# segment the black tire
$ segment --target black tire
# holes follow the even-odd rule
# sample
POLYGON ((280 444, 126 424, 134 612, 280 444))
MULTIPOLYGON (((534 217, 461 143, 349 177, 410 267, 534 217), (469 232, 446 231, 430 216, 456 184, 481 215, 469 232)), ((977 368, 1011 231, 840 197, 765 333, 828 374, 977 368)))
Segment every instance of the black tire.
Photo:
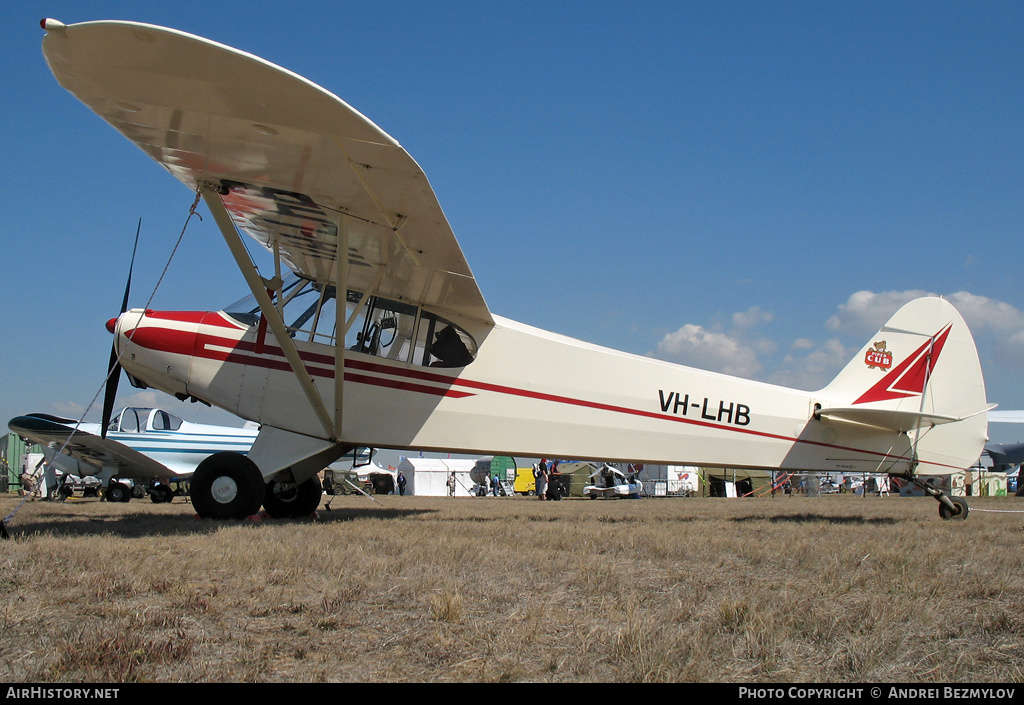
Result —
POLYGON ((108 487, 105 495, 108 502, 128 502, 131 497, 131 492, 129 487, 119 482, 111 482, 108 487))
POLYGON ((214 519, 242 519, 258 513, 264 497, 264 482, 258 467, 245 456, 235 452, 223 451, 207 457, 196 469, 190 483, 190 492, 193 506, 200 517, 214 519))
POLYGON ((149 490, 150 497, 153 503, 170 503, 173 497, 173 492, 169 486, 160 484, 161 485, 156 485, 149 490))
POLYGON ((269 515, 275 518, 285 518, 292 519, 310 516, 317 508, 323 496, 323 490, 319 477, 315 476, 298 485, 292 485, 283 490, 281 483, 274 481, 267 483, 263 502, 264 508, 269 515))
POLYGON ((939 501, 939 515, 944 520, 965 520, 969 513, 969 508, 966 500, 961 497, 953 497, 948 497, 957 508, 955 512, 946 506, 944 502, 939 501))

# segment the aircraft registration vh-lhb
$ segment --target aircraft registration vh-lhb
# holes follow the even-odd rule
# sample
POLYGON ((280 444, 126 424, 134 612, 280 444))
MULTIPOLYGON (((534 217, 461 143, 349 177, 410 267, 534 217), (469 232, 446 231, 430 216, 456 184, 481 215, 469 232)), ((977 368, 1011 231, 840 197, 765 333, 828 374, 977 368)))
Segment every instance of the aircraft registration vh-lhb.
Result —
MULTIPOLYGON (((299 76, 248 53, 171 29, 131 22, 101 21, 69 25, 43 19, 45 58, 59 83, 205 201, 252 294, 251 304, 220 312, 129 310, 110 322, 121 364, 133 383, 208 402, 262 426, 248 456, 229 452, 213 454, 195 470, 190 489, 195 510, 204 517, 246 517, 274 498, 272 515, 304 515, 316 508, 322 494, 316 472, 356 446, 787 470, 888 473, 925 486, 921 476, 957 472, 977 461, 987 436, 985 387, 975 343, 960 313, 943 298, 918 298, 899 310, 824 390, 808 392, 703 371, 600 347, 492 315, 423 171, 399 143, 335 95, 299 76), (240 235, 248 235, 273 254, 273 276, 259 273, 240 235)), ((966 518, 968 505, 927 485, 944 518, 966 518)))

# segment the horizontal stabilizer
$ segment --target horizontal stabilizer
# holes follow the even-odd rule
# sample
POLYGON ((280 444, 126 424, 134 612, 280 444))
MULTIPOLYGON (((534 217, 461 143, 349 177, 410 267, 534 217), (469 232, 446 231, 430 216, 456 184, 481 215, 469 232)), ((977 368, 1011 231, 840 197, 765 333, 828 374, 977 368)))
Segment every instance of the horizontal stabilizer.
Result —
POLYGON ((901 433, 943 424, 960 421, 987 412, 992 406, 961 416, 954 416, 906 410, 854 407, 839 407, 822 409, 816 415, 832 419, 860 424, 901 433))

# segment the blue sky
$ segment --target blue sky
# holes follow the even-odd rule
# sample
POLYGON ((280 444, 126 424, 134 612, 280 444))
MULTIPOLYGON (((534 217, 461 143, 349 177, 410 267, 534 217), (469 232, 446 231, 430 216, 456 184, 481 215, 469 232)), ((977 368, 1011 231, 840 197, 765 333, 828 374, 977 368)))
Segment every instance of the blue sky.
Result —
MULTIPOLYGON (((293 70, 337 94, 402 143, 427 174, 494 313, 613 348, 808 389, 823 386, 902 302, 922 293, 942 294, 956 303, 976 335, 991 401, 1006 409, 1024 409, 1024 302, 1018 282, 1024 231, 1024 4, 1017 2, 410 2, 202 3, 186 0, 173 3, 93 2, 6 3, 0 11, 6 220, 1 417, 36 411, 80 416, 101 387, 111 341, 102 324, 118 311, 137 221, 143 226, 131 304, 146 304, 184 223, 193 195, 57 85, 42 59, 40 19, 44 14, 68 23, 102 19, 127 19, 169 26, 243 49, 293 70)), ((150 305, 155 308, 216 309, 245 294, 245 286, 209 216, 200 210, 150 305)), ((202 407, 160 398, 157 403, 193 421, 232 421, 202 407)), ((992 427, 994 440, 1021 440, 1024 430, 992 427)), ((134 390, 122 382, 122 403, 154 403, 134 390)))

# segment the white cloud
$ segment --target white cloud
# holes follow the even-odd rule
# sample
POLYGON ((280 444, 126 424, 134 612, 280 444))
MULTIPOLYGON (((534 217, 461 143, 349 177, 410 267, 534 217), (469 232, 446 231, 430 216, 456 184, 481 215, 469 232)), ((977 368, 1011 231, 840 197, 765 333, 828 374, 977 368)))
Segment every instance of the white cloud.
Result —
MULTIPOLYGON (((56 415, 71 419, 84 419, 99 423, 102 412, 102 398, 98 397, 88 409, 81 403, 66 401, 53 403, 52 407, 56 415)), ((115 416, 122 409, 127 406, 149 408, 160 406, 158 395, 154 390, 139 390, 127 396, 117 396, 113 412, 115 416)))
POLYGON ((738 328, 747 329, 759 325, 773 321, 773 314, 762 309, 758 306, 754 306, 743 312, 737 312, 732 315, 732 324, 738 328))
MULTIPOLYGON (((963 316, 980 347, 987 346, 992 350, 993 359, 1010 367, 1024 367, 1024 311, 1009 303, 963 291, 944 296, 963 316)), ((829 329, 843 334, 858 335, 868 335, 881 327, 899 307, 913 299, 923 296, 936 295, 922 290, 880 292, 859 291, 851 295, 834 316, 830 317, 826 325, 829 329)))
POLYGON ((878 293, 862 290, 851 295, 845 303, 840 305, 838 313, 829 318, 826 325, 829 330, 855 335, 870 335, 876 331, 902 306, 912 300, 929 294, 923 290, 893 291, 878 293))
MULTIPOLYGON (((139 391, 125 398, 118 397, 120 408, 129 407, 133 407, 152 408, 158 406, 158 401, 157 392, 150 390, 139 391)), ((115 414, 121 409, 116 407, 115 414)))
POLYGON ((773 314, 755 305, 745 311, 733 313, 730 319, 733 330, 726 332, 717 328, 711 329, 695 324, 688 324, 664 336, 650 356, 705 370, 747 378, 756 378, 764 369, 759 357, 775 352, 777 344, 768 338, 749 338, 750 330, 773 321, 773 314))
MULTIPOLYGON (((767 337, 753 338, 748 334, 754 327, 772 322, 774 317, 757 306, 730 316, 731 329, 707 328, 690 323, 663 337, 650 356, 699 368, 747 378, 759 379, 794 388, 812 390, 822 388, 846 365, 859 348, 904 304, 921 296, 936 295, 923 290, 874 292, 863 290, 852 294, 825 323, 825 328, 833 332, 833 336, 821 343, 802 336, 783 346, 790 351, 776 364, 771 364, 766 371, 766 363, 779 346, 767 337)), ((1024 311, 1009 303, 961 291, 945 296, 963 315, 977 342, 983 358, 1009 369, 1024 369, 1024 311)))
POLYGON ((838 338, 832 338, 819 345, 806 345, 811 342, 801 338, 793 346, 793 350, 808 351, 800 354, 792 353, 784 358, 779 368, 768 377, 771 383, 798 389, 811 390, 820 389, 827 385, 850 360, 856 349, 846 347, 838 338))
POLYGON ((754 348, 735 337, 720 332, 712 331, 698 325, 686 324, 674 332, 666 335, 659 343, 656 349, 651 355, 657 358, 699 368, 747 378, 753 378, 762 371, 762 365, 754 348))
POLYGON ((1012 335, 1019 333, 1024 330, 1024 312, 1008 303, 960 291, 946 297, 958 310, 965 319, 972 331, 985 330, 1012 335))
POLYGON ((66 418, 77 420, 81 418, 86 408, 82 404, 71 401, 59 401, 53 403, 54 414, 66 418))
MULTIPOLYGON (((891 291, 878 293, 862 290, 851 295, 845 303, 839 306, 839 310, 826 324, 829 329, 849 333, 862 333, 869 334, 877 330, 904 304, 916 298, 937 295, 923 290, 891 291)), ((943 297, 956 307, 973 331, 982 329, 1007 332, 1024 330, 1024 312, 1009 303, 961 291, 943 297)))

